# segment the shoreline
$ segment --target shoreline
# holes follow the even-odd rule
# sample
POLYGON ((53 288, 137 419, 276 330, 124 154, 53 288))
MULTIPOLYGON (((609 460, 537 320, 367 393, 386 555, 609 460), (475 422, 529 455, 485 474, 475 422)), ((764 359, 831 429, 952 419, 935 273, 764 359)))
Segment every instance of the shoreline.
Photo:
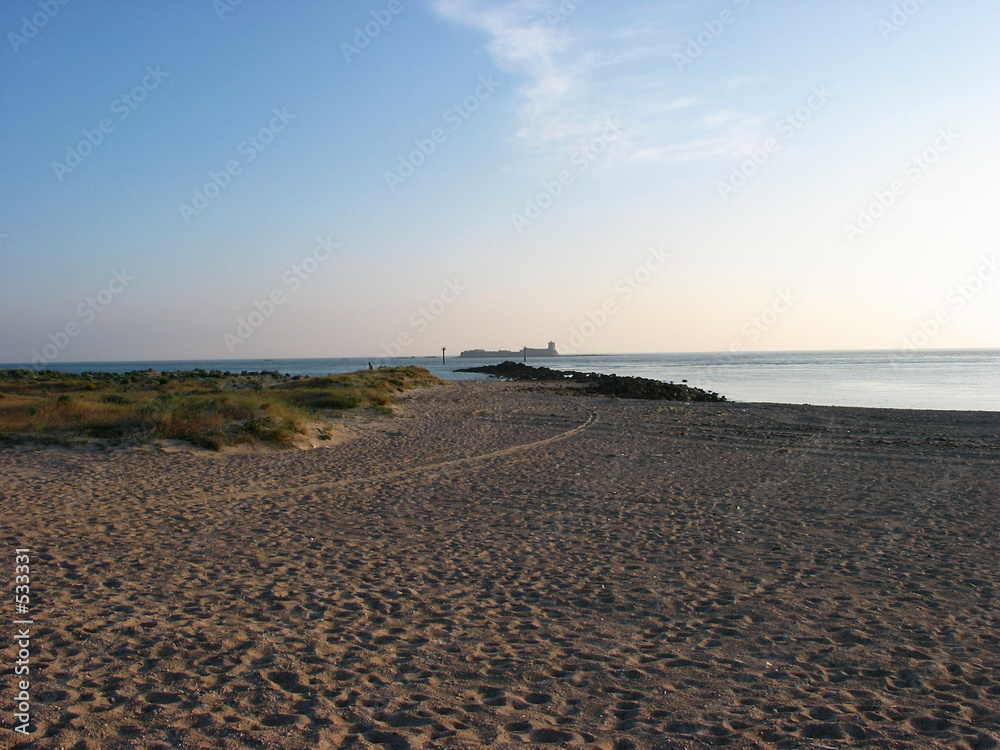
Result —
MULTIPOLYGON (((920 408, 938 410, 967 410, 1000 412, 1000 380, 1000 350, 923 350, 915 352, 892 350, 836 352, 807 352, 697 353, 587 356, 575 354, 536 363, 563 368, 647 377, 663 381, 684 382, 725 395, 728 399, 751 403, 780 401, 788 403, 866 406, 876 408, 920 408)), ((275 369, 305 376, 323 376, 332 372, 344 372, 367 367, 368 358, 342 358, 336 359, 208 360, 189 362, 78 363, 52 366, 62 370, 98 369, 133 370, 139 367, 269 370, 275 369)), ((451 369, 465 366, 464 360, 452 359, 442 366, 440 357, 392 360, 371 359, 376 364, 420 364, 445 379, 458 379, 451 369)))
MULTIPOLYGON (((309 451, 214 454, 0 450, 3 537, 9 547, 33 549, 33 679, 34 748, 168 746, 234 748, 544 746, 615 747, 989 747, 1000 740, 1000 621, 997 616, 1000 503, 1000 436, 990 412, 952 412, 763 404, 624 401, 539 384, 457 380, 436 388, 407 392, 395 417, 361 429, 340 445, 309 451)), ((0 679, 4 694, 14 687, 9 670, 0 679)))
MULTIPOLYGON (((570 371, 577 379, 553 380, 550 376, 557 371, 537 367, 524 369, 538 371, 543 377, 535 380, 492 374, 473 380, 441 380, 435 387, 473 383, 521 383, 530 388, 544 388, 578 394, 585 398, 605 396, 643 401, 650 404, 665 403, 713 403, 743 408, 808 409, 842 411, 862 416, 906 419, 908 414, 915 418, 934 420, 965 418, 974 420, 997 418, 996 430, 1000 430, 1000 411, 887 407, 883 406, 844 406, 821 404, 731 400, 722 395, 697 388, 639 378, 570 371), (649 386, 671 391, 669 396, 643 397, 640 390, 649 386), (609 380, 627 385, 609 393, 593 386, 609 380), (673 400, 678 394, 688 398, 673 400)), ((307 450, 334 446, 351 439, 356 431, 377 428, 391 411, 354 408, 329 416, 315 413, 307 417, 301 432, 285 445, 274 445, 254 440, 208 448, 188 440, 160 436, 89 437, 65 431, 56 434, 34 433, 0 435, 0 449, 34 450, 107 451, 125 450, 227 454, 269 452, 275 450, 307 450)), ((233 375, 228 387, 237 391, 258 376, 267 378, 279 374, 264 371, 233 375)), ((370 373, 364 370, 342 374, 347 377, 386 373, 387 377, 398 371, 390 368, 370 373)), ((135 371, 148 381, 163 373, 153 370, 135 371)), ((91 376, 117 378, 132 374, 89 372, 91 376)), ((301 384, 332 379, 306 377, 301 384)), ((403 389, 396 395, 404 400, 410 394, 403 389)), ((476 373, 478 368, 457 370, 462 373, 476 373)), ((279 376, 285 380, 297 380, 299 376, 279 376)), ((186 377, 196 373, 180 372, 174 374, 186 377)))

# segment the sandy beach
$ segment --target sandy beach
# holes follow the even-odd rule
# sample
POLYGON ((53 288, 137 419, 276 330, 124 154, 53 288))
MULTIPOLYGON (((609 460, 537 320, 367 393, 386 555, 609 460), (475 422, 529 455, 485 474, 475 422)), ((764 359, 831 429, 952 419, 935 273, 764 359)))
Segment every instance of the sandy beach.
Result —
MULTIPOLYGON (((1000 740, 1000 415, 749 404, 666 403, 584 396, 562 387, 477 381, 409 393, 394 419, 345 420, 350 439, 328 448, 248 453, 0 449, 0 495, 7 584, 13 583, 14 548, 32 549, 32 737, 4 731, 3 747, 87 749, 136 748, 446 748, 560 746, 606 748, 994 748, 1000 740)), ((13 626, 5 623, 4 727, 13 725, 13 626)))

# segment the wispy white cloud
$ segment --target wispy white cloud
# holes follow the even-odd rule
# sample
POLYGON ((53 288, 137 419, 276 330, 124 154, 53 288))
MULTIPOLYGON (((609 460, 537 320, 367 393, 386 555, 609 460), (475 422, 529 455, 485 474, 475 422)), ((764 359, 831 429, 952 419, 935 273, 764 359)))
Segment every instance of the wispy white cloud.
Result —
POLYGON ((703 118, 703 122, 710 128, 718 128, 741 119, 741 114, 735 110, 729 109, 724 110, 712 113, 703 118))
POLYGON ((689 81, 678 80, 669 59, 671 47, 664 40, 685 27, 672 28, 670 10, 657 3, 629 5, 629 13, 618 13, 612 8, 585 8, 568 17, 560 13, 560 0, 431 0, 434 10, 445 20, 478 30, 486 36, 486 48, 499 68, 523 79, 517 90, 518 138, 526 151, 560 156, 604 128, 609 117, 619 117, 624 124, 625 136, 616 143, 617 164, 681 163, 707 159, 730 158, 743 152, 756 140, 753 132, 766 118, 750 115, 720 103, 730 98, 722 93, 757 84, 762 80, 750 75, 718 82, 708 91, 692 94, 689 81))
POLYGON ((749 148, 752 142, 745 134, 737 131, 723 133, 712 137, 679 139, 665 144, 633 148, 626 161, 630 164, 652 164, 657 163, 682 164, 695 162, 710 158, 731 158, 744 152, 749 148))
POLYGON ((533 119, 551 115, 575 86, 580 70, 572 62, 562 59, 573 41, 565 29, 554 25, 547 20, 546 13, 554 5, 546 0, 516 0, 504 3, 485 3, 478 0, 436 0, 432 6, 444 18, 482 31, 490 37, 486 47, 500 69, 524 76, 526 80, 519 90, 523 100, 522 116, 533 119))
POLYGON ((680 98, 666 102, 663 107, 667 110, 674 110, 686 108, 702 104, 704 100, 698 97, 682 97, 680 98))

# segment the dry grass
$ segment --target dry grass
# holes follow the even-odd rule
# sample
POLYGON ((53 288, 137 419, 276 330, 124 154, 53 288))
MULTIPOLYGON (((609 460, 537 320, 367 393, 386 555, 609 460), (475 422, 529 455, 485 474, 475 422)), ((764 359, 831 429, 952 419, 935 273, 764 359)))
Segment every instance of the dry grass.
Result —
POLYGON ((337 416, 346 409, 370 408, 382 414, 391 413, 396 394, 408 389, 438 384, 442 381, 421 367, 401 367, 315 378, 294 377, 271 372, 232 374, 199 370, 171 373, 145 371, 122 374, 101 373, 67 374, 49 371, 13 370, 0 371, 0 439, 68 444, 97 439, 120 443, 142 443, 162 439, 182 440, 213 449, 244 443, 291 447, 297 437, 307 433, 306 423, 337 416))

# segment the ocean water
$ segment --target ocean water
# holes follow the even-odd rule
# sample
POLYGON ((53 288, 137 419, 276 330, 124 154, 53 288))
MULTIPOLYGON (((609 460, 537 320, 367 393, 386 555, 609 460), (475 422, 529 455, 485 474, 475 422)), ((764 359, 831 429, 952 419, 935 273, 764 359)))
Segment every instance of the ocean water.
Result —
MULTIPOLYGON (((941 350, 895 351, 643 354, 583 355, 529 359, 527 363, 561 369, 647 377, 667 381, 680 382, 720 393, 732 401, 946 410, 1000 411, 1000 350, 941 350)), ((332 358, 326 359, 220 360, 52 363, 47 368, 67 372, 101 371, 218 369, 231 372, 270 370, 307 376, 331 374, 367 368, 368 358, 332 358)), ((475 379, 483 376, 456 372, 460 368, 494 363, 502 360, 449 358, 443 365, 439 356, 371 360, 377 366, 419 364, 445 379, 475 379)), ((29 366, 12 364, 0 368, 29 366)))

